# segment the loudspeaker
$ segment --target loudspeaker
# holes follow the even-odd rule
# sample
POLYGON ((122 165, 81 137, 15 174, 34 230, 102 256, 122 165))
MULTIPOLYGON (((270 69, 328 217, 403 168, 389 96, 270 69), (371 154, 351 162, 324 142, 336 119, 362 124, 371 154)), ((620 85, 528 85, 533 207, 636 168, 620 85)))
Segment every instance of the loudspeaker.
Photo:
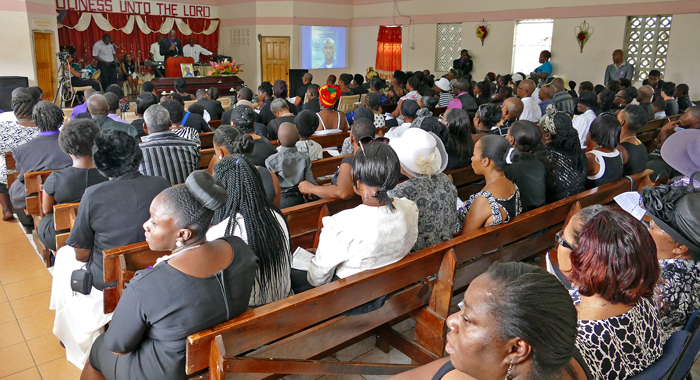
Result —
POLYGON ((302 79, 304 74, 308 73, 308 70, 304 69, 289 69, 289 82, 288 86, 289 88, 289 92, 288 97, 292 97, 296 96, 296 92, 303 84, 302 79))
POLYGON ((11 104, 11 94, 13 90, 19 87, 28 87, 28 77, 12 76, 4 76, 0 78, 0 109, 6 112, 13 111, 11 104))

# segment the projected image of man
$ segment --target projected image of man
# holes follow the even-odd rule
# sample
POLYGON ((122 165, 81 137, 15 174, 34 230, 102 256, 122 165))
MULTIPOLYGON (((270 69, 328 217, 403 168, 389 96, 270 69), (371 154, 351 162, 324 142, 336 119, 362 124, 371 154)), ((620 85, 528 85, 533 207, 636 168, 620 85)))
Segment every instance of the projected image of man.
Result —
POLYGON ((334 40, 328 37, 324 42, 323 48, 323 52, 325 61, 321 68, 333 68, 335 62, 336 44, 334 40))

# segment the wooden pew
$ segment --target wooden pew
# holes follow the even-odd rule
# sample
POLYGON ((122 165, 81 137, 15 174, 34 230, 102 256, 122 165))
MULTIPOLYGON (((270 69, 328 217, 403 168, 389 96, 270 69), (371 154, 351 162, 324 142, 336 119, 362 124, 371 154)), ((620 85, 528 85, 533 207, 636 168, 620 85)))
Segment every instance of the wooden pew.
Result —
POLYGON ((320 159, 322 160, 311 161, 311 166, 313 175, 319 185, 325 184, 330 182, 330 179, 318 180, 318 178, 326 176, 333 175, 338 169, 341 164, 342 160, 347 157, 353 155, 345 155, 341 156, 326 158, 320 159))
POLYGON ((679 114, 668 117, 657 119, 652 120, 643 127, 637 132, 636 136, 647 148, 647 150, 651 152, 654 149, 653 142, 658 136, 662 127, 666 125, 669 121, 671 122, 675 121, 679 119, 681 115, 679 114))
POLYGON ((5 159, 7 171, 7 186, 9 190, 10 185, 17 179, 18 175, 16 171, 16 162, 13 157, 11 152, 8 152, 3 155, 5 155, 5 159), (14 171, 11 174, 10 171, 14 171))
POLYGON ((40 240, 38 237, 38 227, 39 221, 43 215, 41 204, 41 193, 43 189, 43 183, 54 170, 29 172, 24 174, 25 194, 27 195, 25 199, 26 203, 25 210, 26 215, 32 217, 34 224, 34 228, 32 231, 32 237, 40 254, 45 264, 48 268, 52 265, 49 251, 40 240))
POLYGON ((57 231, 56 238, 56 246, 57 250, 64 246, 70 234, 70 230, 72 230, 77 214, 79 203, 66 203, 64 204, 54 205, 54 212, 53 214, 55 231, 57 231), (68 232, 62 233, 57 233, 64 230, 68 230, 68 232))
MULTIPOLYGON (((324 148, 331 148, 342 147, 344 140, 350 136, 350 132, 342 132, 322 136, 312 135, 310 138, 320 144, 324 148)), ((276 147, 280 145, 278 140, 272 140, 271 144, 276 147)))
POLYGON ((201 145, 200 149, 209 148, 213 148, 213 140, 214 132, 203 132, 199 134, 201 145))
POLYGON ((200 155, 200 169, 207 169, 215 153, 213 146, 212 148, 202 149, 199 151, 200 155))
MULTIPOLYGON (((572 208, 579 203, 583 206, 609 203, 618 194, 648 182, 648 172, 634 175, 632 183, 626 179, 602 186, 520 215, 507 224, 484 228, 407 256, 398 262, 385 267, 360 273, 246 312, 213 328, 189 336, 187 341, 186 370, 189 375, 204 369, 212 362, 211 378, 220 378, 223 372, 241 371, 267 373, 288 373, 286 368, 304 366, 310 371, 314 365, 304 360, 323 357, 341 343, 372 331, 382 340, 397 348, 419 364, 424 364, 443 356, 446 330, 445 321, 449 313, 450 300, 456 289, 458 293, 496 261, 520 261, 541 253, 554 246, 554 235, 562 226, 572 208), (409 342, 389 326, 390 321, 410 312, 416 319, 415 342, 409 342), (384 306, 370 313, 348 317, 339 314, 375 299, 387 294, 384 306), (239 355, 247 362, 242 365, 222 366, 224 353, 228 359, 239 355), (532 236, 545 229, 544 234, 532 236), (288 364, 282 370, 281 363, 288 364)), ((340 373, 355 373, 351 363, 337 363, 335 370, 340 373)), ((258 379, 266 376, 255 375, 245 379, 258 379)), ((392 366, 381 366, 390 371, 392 366)))
POLYGON ((445 107, 436 107, 433 112, 433 116, 435 117, 439 117, 439 115, 445 113, 447 108, 447 106, 443 106, 445 107))
POLYGON ((215 130, 219 127, 221 126, 221 120, 210 120, 208 124, 211 129, 215 130))
POLYGON ((395 111, 398 104, 397 103, 393 103, 391 104, 385 104, 380 106, 381 108, 382 113, 391 113, 395 111))

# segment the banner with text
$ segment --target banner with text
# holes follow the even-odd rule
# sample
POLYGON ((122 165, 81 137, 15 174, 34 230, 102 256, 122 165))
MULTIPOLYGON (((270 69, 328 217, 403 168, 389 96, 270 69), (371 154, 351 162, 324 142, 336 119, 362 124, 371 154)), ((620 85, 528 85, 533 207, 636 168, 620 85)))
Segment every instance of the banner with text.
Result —
POLYGON ((214 6, 172 3, 167 2, 147 1, 117 0, 56 0, 56 4, 57 10, 70 10, 90 12, 99 12, 150 15, 159 16, 180 17, 218 18, 218 7, 214 6))

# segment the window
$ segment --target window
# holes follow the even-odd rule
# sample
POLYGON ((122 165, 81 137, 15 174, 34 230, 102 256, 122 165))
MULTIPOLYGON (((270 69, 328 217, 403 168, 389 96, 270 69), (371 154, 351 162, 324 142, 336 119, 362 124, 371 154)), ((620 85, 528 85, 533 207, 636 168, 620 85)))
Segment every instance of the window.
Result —
POLYGON ((668 15, 663 16, 659 15, 657 16, 650 16, 628 17, 625 39, 625 46, 626 58, 629 63, 635 67, 635 74, 633 80, 637 81, 647 79, 649 71, 653 69, 659 70, 663 76, 665 69, 671 30, 672 16, 668 15))
POLYGON ((549 19, 538 19, 534 20, 524 20, 516 22, 515 35, 515 40, 513 54, 512 69, 512 73, 521 72, 527 75, 539 66, 539 56, 542 50, 550 50, 552 41, 553 29, 553 20, 549 19))
POLYGON ((443 23, 438 24, 437 43, 438 50, 437 55, 436 72, 444 72, 449 71, 452 67, 453 61, 460 56, 462 32, 462 23, 443 23))

